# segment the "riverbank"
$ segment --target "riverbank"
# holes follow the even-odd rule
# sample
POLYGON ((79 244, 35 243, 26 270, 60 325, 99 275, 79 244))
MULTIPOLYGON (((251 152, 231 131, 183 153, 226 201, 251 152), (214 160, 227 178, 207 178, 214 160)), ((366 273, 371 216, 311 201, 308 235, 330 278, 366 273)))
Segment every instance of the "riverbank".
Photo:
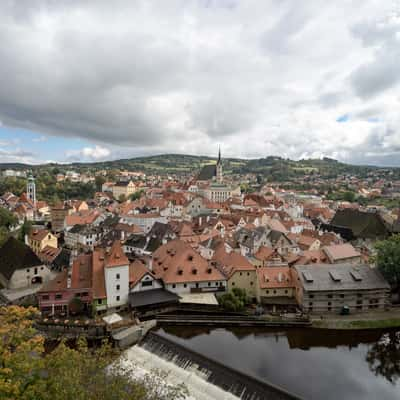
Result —
POLYGON ((354 330, 377 329, 400 328, 400 309, 393 309, 386 311, 378 311, 365 313, 353 314, 344 316, 336 315, 313 316, 311 319, 312 323, 312 328, 339 330, 354 330))

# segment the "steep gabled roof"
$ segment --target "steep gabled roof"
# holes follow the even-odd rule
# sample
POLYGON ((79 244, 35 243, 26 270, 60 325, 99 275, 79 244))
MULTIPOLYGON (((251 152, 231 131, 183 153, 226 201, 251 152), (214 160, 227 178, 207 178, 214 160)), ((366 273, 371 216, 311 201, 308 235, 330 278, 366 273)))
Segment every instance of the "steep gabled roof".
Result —
POLYGON ((129 265, 129 261, 125 254, 121 245, 120 241, 115 241, 106 257, 105 263, 105 267, 108 268, 122 266, 129 265))
POLYGON ((38 257, 32 250, 31 248, 13 237, 10 237, 5 244, 1 247, 0 252, 0 273, 8 280, 12 277, 13 273, 17 270, 29 268, 38 266, 43 265, 42 261, 38 257))
POLYGON ((216 165, 214 164, 211 164, 203 166, 197 178, 197 180, 204 181, 208 180, 212 180, 215 176, 216 178, 216 165))

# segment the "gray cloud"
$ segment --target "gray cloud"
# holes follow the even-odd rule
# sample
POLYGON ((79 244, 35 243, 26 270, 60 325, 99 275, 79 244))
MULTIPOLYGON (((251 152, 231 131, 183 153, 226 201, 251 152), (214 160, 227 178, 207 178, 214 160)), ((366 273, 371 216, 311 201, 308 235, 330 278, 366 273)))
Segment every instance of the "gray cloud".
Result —
MULTIPOLYGON (((78 1, 29 0, 5 2, 0 18, 0 119, 4 125, 28 129, 49 136, 83 138, 91 144, 74 153, 65 149, 67 159, 85 156, 89 159, 107 158, 108 154, 97 150, 107 148, 111 157, 170 152, 214 154, 217 143, 221 143, 225 155, 251 157, 275 154, 291 157, 333 155, 346 160, 349 154, 365 154, 373 124, 363 123, 362 111, 376 107, 372 99, 377 93, 387 96, 380 107, 380 129, 398 129, 398 120, 392 117, 398 106, 391 91, 398 82, 397 63, 399 52, 395 22, 384 17, 388 13, 374 0, 365 1, 362 6, 347 2, 341 7, 318 0, 311 1, 301 7, 292 1, 176 0, 164 2, 118 0, 78 1), (357 117, 344 124, 336 124, 337 117, 348 113, 357 117), (380 17, 384 23, 371 22, 371 16, 380 17), (350 138, 355 131, 359 139, 350 138)), ((374 153, 387 153, 387 147, 395 144, 392 134, 374 145, 374 153)), ((7 155, 0 153, 1 160, 7 155)))

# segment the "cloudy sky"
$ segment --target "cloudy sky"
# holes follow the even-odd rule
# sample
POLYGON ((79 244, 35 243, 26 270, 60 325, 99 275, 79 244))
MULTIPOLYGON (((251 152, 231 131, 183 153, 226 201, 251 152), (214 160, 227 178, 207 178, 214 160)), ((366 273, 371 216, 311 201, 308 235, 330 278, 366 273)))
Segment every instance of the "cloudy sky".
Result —
POLYGON ((400 166, 400 2, 388 0, 303 0, 168 0, 162 1, 110 0, 96 1, 74 0, 2 0, 0 6, 0 162, 89 161, 174 152, 216 156, 219 143, 224 155, 250 158, 277 155, 294 159, 327 156, 348 162, 400 166))

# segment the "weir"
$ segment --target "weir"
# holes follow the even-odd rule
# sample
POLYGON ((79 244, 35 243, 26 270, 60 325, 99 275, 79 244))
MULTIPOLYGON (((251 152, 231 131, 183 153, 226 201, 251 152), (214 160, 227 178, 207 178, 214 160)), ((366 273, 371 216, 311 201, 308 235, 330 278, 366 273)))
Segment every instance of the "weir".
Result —
MULTIPOLYGON (((226 366, 219 362, 187 348, 166 338, 158 333, 150 331, 144 339, 140 342, 139 346, 143 349, 180 368, 196 375, 206 382, 204 384, 214 385, 226 392, 237 398, 244 400, 282 400, 297 399, 301 398, 275 385, 245 374, 226 366)), ((220 397, 213 397, 216 399, 228 398, 224 396, 220 397)), ((212 397, 203 397, 206 398, 214 398, 212 397)))

